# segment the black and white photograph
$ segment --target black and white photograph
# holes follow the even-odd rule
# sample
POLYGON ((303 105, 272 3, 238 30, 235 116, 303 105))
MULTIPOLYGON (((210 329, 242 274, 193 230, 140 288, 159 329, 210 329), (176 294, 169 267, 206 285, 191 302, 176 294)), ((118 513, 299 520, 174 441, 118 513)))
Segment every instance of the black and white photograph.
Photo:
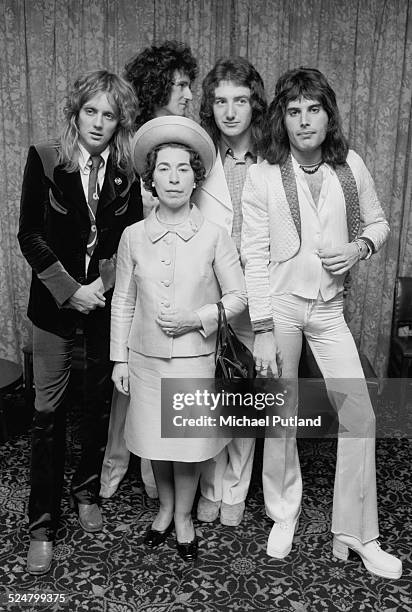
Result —
POLYGON ((0 610, 11 612, 412 612, 412 460, 412 0, 0 0, 0 570, 0 610))

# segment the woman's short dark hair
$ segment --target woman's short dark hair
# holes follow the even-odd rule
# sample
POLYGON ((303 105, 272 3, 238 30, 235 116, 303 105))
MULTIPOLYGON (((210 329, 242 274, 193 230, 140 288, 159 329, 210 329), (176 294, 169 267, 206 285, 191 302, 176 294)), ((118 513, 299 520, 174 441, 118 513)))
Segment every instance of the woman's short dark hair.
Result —
POLYGON ((147 191, 151 192, 154 197, 158 197, 156 191, 152 184, 153 179, 153 175, 155 168, 157 159, 157 155, 160 150, 169 147, 182 149, 188 152, 190 156, 190 164, 194 174, 194 180, 196 187, 197 187, 203 183, 205 176, 205 167, 198 153, 185 145, 178 143, 164 143, 153 148, 147 155, 146 166, 141 176, 144 186, 147 191))
POLYGON ((174 41, 166 41, 158 46, 153 45, 145 49, 126 64, 124 76, 132 85, 136 93, 139 104, 139 109, 136 121, 136 129, 154 117, 157 108, 165 106, 169 102, 176 70, 188 76, 191 82, 196 78, 198 70, 196 60, 192 54, 190 47, 180 42, 174 41))
POLYGON ((221 81, 231 81, 237 85, 247 87, 251 90, 251 97, 250 101, 252 109, 251 129, 252 143, 253 150, 261 139, 263 134, 264 120, 267 109, 267 105, 263 81, 260 75, 251 63, 246 58, 236 57, 235 58, 219 59, 213 68, 206 76, 202 84, 202 97, 200 109, 200 113, 201 124, 210 135, 217 147, 220 137, 220 132, 216 124, 214 117, 213 107, 215 99, 215 91, 221 81))
POLYGON ((290 145, 285 123, 286 110, 291 101, 303 98, 310 100, 315 100, 320 103, 327 114, 329 119, 326 137, 322 145, 322 156, 323 160, 333 166, 343 163, 346 159, 348 151, 348 144, 342 130, 340 114, 338 108, 335 94, 325 77, 318 69, 301 67, 284 73, 279 79, 276 85, 274 98, 269 107, 267 115, 267 125, 264 131, 264 135, 259 144, 259 152, 270 164, 281 164, 285 162, 290 151, 290 145))

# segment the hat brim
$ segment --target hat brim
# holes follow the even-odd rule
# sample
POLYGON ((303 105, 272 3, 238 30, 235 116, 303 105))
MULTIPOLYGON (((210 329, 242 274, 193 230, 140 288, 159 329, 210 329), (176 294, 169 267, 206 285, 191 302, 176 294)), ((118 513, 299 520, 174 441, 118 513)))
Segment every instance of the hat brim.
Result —
POLYGON ((132 153, 134 166, 140 176, 146 167, 147 155, 151 150, 160 145, 170 143, 177 143, 185 145, 199 154, 206 171, 206 176, 209 174, 216 160, 216 151, 213 142, 208 134, 202 127, 192 120, 185 117, 171 116, 166 116, 153 119, 144 124, 136 133, 132 140, 132 153))

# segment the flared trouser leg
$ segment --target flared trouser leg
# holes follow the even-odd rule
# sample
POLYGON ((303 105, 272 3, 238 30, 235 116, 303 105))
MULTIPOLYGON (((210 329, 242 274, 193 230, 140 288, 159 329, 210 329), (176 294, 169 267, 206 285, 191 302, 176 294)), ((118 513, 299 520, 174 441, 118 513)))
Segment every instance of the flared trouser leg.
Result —
MULTIPOLYGON (((335 477, 332 531, 354 536, 364 543, 378 536, 374 430, 375 419, 357 349, 343 315, 342 297, 338 296, 325 303, 321 298, 310 300, 287 294, 273 297, 275 332, 283 358, 284 378, 297 378, 301 346, 301 333, 305 334, 325 381, 329 397, 337 412, 342 432, 339 436, 335 477)), ((300 469, 295 440, 280 440, 276 439, 265 440, 263 479, 266 510, 274 520, 289 520, 296 517, 301 489, 300 469)))
POLYGON ((112 489, 117 487, 127 472, 130 456, 130 452, 127 448, 124 438, 124 428, 127 410, 129 402, 129 397, 120 393, 114 388, 112 398, 110 416, 106 448, 101 473, 101 485, 102 489, 112 489))
MULTIPOLYGON (((222 501, 227 504, 232 505, 245 501, 249 489, 253 465, 255 445, 255 438, 234 438, 217 456, 203 463, 201 467, 200 486, 202 495, 210 501, 222 501)), ((248 309, 233 319, 230 323, 237 336, 249 349, 253 350, 254 335, 251 324, 248 309)))

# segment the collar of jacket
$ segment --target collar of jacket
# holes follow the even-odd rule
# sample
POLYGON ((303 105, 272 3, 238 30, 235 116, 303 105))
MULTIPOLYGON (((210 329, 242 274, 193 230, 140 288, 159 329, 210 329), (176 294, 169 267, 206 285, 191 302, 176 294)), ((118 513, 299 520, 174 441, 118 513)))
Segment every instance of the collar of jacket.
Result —
MULTIPOLYGON (((102 188, 105 192, 103 195, 103 206, 110 204, 116 197, 125 197, 130 189, 132 183, 124 173, 117 168, 114 168, 111 159, 112 157, 110 153, 106 161, 105 177, 102 188)), ((62 169, 58 162, 58 158, 60 149, 60 145, 58 141, 38 143, 35 147, 41 159, 45 175, 55 189, 61 191, 60 187, 56 184, 54 176, 55 168, 62 169)))
POLYGON ((145 230, 150 240, 154 243, 169 233, 175 233, 185 241, 189 240, 198 232, 204 221, 202 214, 196 206, 192 203, 188 218, 180 224, 174 227, 169 228, 158 221, 157 214, 156 214, 159 207, 157 206, 144 221, 145 226, 145 230))
MULTIPOLYGON (((356 182, 349 164, 345 162, 336 166, 334 170, 341 185, 345 200, 347 221, 348 225, 349 241, 354 240, 358 233, 360 225, 360 210, 359 199, 356 182)), ((280 165, 280 170, 284 189, 294 223, 300 240, 301 240, 301 222, 296 180, 291 154, 289 154, 285 162, 280 165)))
POLYGON ((117 168, 114 167, 112 163, 112 155, 110 154, 107 161, 105 176, 100 196, 100 206, 104 208, 114 200, 119 197, 124 198, 130 190, 131 184, 126 175, 117 168))
MULTIPOLYGON (((219 150, 215 163, 211 172, 202 185, 201 185, 200 190, 208 194, 219 202, 233 214, 233 206, 225 174, 221 155, 219 150)), ((257 163, 263 162, 262 158, 257 157, 257 163)))

